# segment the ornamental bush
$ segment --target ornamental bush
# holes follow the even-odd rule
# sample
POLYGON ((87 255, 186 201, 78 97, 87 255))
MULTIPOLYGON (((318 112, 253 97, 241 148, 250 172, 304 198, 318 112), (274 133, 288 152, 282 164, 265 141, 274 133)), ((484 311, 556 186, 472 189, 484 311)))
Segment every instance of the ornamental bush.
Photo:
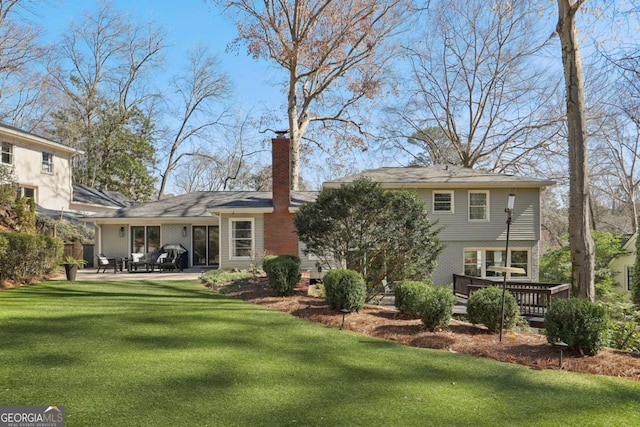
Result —
POLYGON ((300 268, 301 262, 299 257, 287 255, 280 255, 273 257, 269 256, 265 262, 263 259, 263 267, 267 275, 270 287, 274 291, 279 295, 287 295, 292 293, 293 289, 300 279, 300 268))
MULTIPOLYGON (((492 332, 498 332, 500 328, 502 297, 503 292, 501 288, 492 286, 478 290, 472 293, 468 300, 467 309, 467 315, 470 322, 474 324, 483 324, 492 332)), ((504 328, 512 330, 515 326, 519 317, 519 309, 515 297, 508 292, 505 293, 504 315, 504 328)))
POLYGON ((425 302, 426 297, 430 283, 419 281, 414 281, 404 280, 397 284, 394 291, 395 303, 396 308, 402 313, 412 319, 417 319, 421 317, 425 302))
POLYGON ((364 279, 362 275, 355 271, 344 269, 329 270, 323 279, 327 303, 332 309, 345 309, 350 312, 357 311, 363 307, 366 299, 366 287, 364 279))
POLYGON ((0 275, 0 279, 8 279, 20 282, 26 282, 35 277, 42 277, 45 273, 49 272, 56 267, 63 251, 63 244, 61 240, 57 238, 37 234, 25 233, 4 232, 0 234, 0 275))
POLYGON ((441 326, 447 326, 453 314, 453 309, 455 302, 455 297, 451 290, 445 287, 439 286, 429 286, 424 300, 421 317, 422 322, 426 328, 432 331, 441 326))
POLYGON ((547 341, 551 343, 562 341, 568 344, 569 349, 578 351, 582 354, 594 355, 598 353, 607 342, 608 316, 607 309, 602 305, 593 303, 588 300, 575 298, 554 300, 545 317, 545 326, 547 341))

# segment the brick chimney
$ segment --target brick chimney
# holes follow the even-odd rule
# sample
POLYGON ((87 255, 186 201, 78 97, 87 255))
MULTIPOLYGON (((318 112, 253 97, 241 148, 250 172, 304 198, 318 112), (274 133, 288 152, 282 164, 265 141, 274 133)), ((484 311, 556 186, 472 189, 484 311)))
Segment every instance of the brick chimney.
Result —
POLYGON ((275 211, 288 210, 290 202, 290 191, 291 185, 290 168, 290 140, 283 132, 279 132, 276 138, 272 138, 272 178, 273 206, 275 211))
POLYGON ((274 211, 264 215, 264 245, 266 253, 278 255, 298 255, 298 238, 293 221, 294 214, 289 211, 291 198, 290 157, 290 139, 282 132, 278 132, 277 137, 272 139, 272 200, 274 211))

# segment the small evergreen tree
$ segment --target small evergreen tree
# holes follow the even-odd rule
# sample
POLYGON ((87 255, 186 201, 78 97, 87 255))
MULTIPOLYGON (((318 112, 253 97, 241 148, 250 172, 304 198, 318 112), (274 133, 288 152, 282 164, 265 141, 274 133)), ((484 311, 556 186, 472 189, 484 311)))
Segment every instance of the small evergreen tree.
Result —
POLYGON ((378 184, 365 179, 360 179, 337 188, 326 188, 321 191, 315 202, 303 205, 295 216, 295 224, 300 240, 306 244, 306 252, 315 254, 324 264, 338 268, 347 268, 361 273, 367 285, 367 299, 371 299, 382 290, 383 278, 391 283, 407 280, 423 280, 429 277, 435 266, 436 260, 443 247, 437 237, 439 230, 429 219, 426 206, 415 192, 403 190, 385 190, 378 184))

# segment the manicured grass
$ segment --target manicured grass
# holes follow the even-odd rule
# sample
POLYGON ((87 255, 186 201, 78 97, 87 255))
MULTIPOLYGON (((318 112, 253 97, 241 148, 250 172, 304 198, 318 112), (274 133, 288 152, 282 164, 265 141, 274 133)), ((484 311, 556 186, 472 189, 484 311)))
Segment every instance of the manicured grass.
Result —
POLYGON ((311 323, 265 308, 216 295, 194 282, 131 281, 127 282, 51 282, 0 292, 0 405, 64 405, 66 426, 353 426, 453 426, 538 425, 623 426, 640 425, 640 382, 548 370, 543 371, 440 351, 413 348, 311 323))

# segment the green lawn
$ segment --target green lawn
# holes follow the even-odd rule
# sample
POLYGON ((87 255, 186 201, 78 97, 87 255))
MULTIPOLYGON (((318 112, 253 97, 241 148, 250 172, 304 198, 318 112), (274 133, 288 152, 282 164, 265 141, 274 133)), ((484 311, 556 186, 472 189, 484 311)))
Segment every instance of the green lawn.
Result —
POLYGON ((49 282, 0 292, 0 405, 64 405, 66 426, 351 426, 468 426, 523 425, 640 426, 640 382, 548 370, 542 371, 441 351, 419 349, 313 324, 276 311, 216 295, 194 282, 131 281, 127 282, 49 282))

